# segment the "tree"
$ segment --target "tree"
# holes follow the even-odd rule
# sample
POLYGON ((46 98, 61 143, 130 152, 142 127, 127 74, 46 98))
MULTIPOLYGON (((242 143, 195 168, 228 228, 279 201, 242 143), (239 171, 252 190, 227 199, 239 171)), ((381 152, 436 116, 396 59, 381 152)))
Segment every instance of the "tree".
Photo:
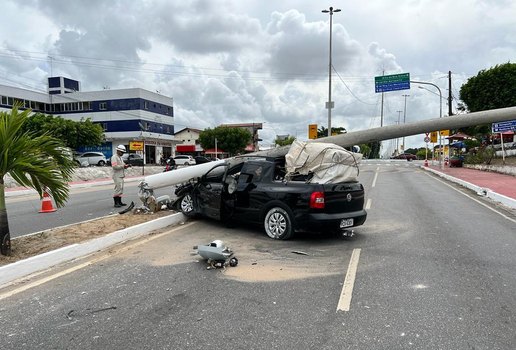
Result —
POLYGON ((359 145, 360 149, 360 153, 362 153, 364 158, 368 160, 371 154, 371 149, 370 145, 366 144, 361 144, 359 145))
POLYGON ((0 232, 1 254, 9 255, 11 249, 9 229, 5 198, 5 188, 4 177, 9 173, 13 179, 23 186, 34 188, 42 199, 44 191, 54 199, 57 207, 62 207, 68 198, 69 191, 68 184, 74 169, 74 163, 63 143, 59 140, 47 134, 36 135, 23 130, 23 126, 32 110, 18 111, 19 106, 14 106, 11 112, 0 112, 0 232))
MULTIPOLYGON (((506 64, 497 65, 487 70, 482 70, 475 76, 470 78, 460 89, 460 98, 466 105, 459 106, 465 111, 473 112, 501 108, 516 106, 516 63, 504 63, 506 64)), ((484 124, 465 128, 461 128, 457 130, 483 141, 484 148, 491 133, 491 124, 484 124)))
POLYGON ((470 78, 460 89, 460 98, 466 105, 468 110, 472 112, 516 106, 516 63, 505 63, 507 64, 497 65, 487 70, 482 70, 475 76, 470 78))
MULTIPOLYGON (((340 134, 347 133, 347 130, 343 127, 332 127, 331 130, 332 130, 331 135, 336 135, 340 134)), ((317 134, 317 138, 327 137, 328 135, 328 129, 323 126, 322 125, 320 129, 319 127, 317 134)))
POLYGON ((74 149, 83 146, 99 146, 104 140, 104 130, 100 124, 94 124, 90 119, 82 120, 78 122, 40 113, 36 113, 31 116, 29 116, 23 126, 23 131, 31 132, 35 135, 47 134, 63 141, 67 147, 74 149))
POLYGON ((252 140, 252 134, 246 129, 235 127, 220 126, 213 129, 209 128, 202 131, 199 135, 199 142, 204 149, 215 148, 215 138, 217 141, 217 147, 222 150, 229 153, 231 155, 244 152, 245 148, 252 140))
POLYGON ((275 144, 276 145, 281 146, 285 146, 290 145, 294 142, 296 138, 293 136, 289 136, 283 139, 277 138, 276 137, 275 144))

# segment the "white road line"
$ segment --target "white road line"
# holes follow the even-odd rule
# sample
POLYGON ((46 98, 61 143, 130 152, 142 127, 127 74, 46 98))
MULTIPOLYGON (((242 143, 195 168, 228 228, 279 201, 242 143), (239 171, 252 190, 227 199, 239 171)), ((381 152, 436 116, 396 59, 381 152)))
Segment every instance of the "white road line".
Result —
POLYGON ((366 203, 365 210, 369 210, 371 208, 371 204, 372 200, 369 198, 366 203))
POLYGON ((457 192, 471 199, 479 204, 496 213, 508 220, 516 224, 516 220, 515 220, 496 210, 492 208, 486 204, 481 201, 478 200, 468 194, 463 192, 446 182, 437 178, 436 178, 425 172, 426 175, 438 181, 451 188, 457 192))
POLYGON ((379 170, 379 167, 377 167, 374 178, 372 184, 372 188, 374 188, 376 184, 377 179, 379 170))
MULTIPOLYGON (((81 269, 98 262, 113 256, 114 254, 104 255, 86 262, 70 268, 33 282, 24 285, 11 291, 1 294, 0 295, 0 300, 7 298, 19 293, 53 280, 60 277, 81 269)), ((153 235, 129 245, 125 245, 116 251, 115 253, 120 253, 131 249, 160 237, 178 230, 183 229, 191 225, 197 223, 194 221, 159 234, 153 235)))
POLYGON ((361 249, 358 248, 353 250, 352 254, 344 282, 336 312, 341 311, 349 311, 351 302, 356 273, 358 265, 361 249))

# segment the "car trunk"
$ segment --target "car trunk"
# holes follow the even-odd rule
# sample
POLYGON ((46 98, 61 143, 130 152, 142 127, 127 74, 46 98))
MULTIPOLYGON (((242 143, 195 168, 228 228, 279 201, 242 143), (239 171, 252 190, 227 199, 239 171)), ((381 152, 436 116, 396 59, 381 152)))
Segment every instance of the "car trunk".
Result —
POLYGON ((348 182, 350 183, 323 184, 325 196, 325 207, 324 211, 329 214, 347 212, 361 211, 364 206, 364 187, 358 182, 348 182))

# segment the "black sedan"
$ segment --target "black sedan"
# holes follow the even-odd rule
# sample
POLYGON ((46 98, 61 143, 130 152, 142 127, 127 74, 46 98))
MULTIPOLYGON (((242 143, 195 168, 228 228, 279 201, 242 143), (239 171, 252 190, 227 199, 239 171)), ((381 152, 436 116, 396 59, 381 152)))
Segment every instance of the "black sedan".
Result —
POLYGON ((138 154, 134 153, 127 153, 122 156, 123 162, 132 166, 143 166, 144 162, 142 156, 138 154))
POLYGON ((197 164, 201 164, 210 162, 211 160, 206 157, 202 156, 198 156, 194 157, 194 159, 196 163, 197 164))

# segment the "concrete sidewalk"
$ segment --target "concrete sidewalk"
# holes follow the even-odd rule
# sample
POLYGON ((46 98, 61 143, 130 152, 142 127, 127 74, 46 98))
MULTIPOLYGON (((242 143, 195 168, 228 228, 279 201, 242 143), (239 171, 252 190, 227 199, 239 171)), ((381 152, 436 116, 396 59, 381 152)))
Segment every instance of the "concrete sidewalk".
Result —
POLYGON ((512 209, 516 209, 516 176, 502 174, 494 172, 484 171, 462 167, 454 167, 444 166, 440 169, 438 165, 430 165, 427 167, 423 166, 420 168, 438 175, 448 180, 459 184, 474 191, 478 194, 500 203, 512 209))

